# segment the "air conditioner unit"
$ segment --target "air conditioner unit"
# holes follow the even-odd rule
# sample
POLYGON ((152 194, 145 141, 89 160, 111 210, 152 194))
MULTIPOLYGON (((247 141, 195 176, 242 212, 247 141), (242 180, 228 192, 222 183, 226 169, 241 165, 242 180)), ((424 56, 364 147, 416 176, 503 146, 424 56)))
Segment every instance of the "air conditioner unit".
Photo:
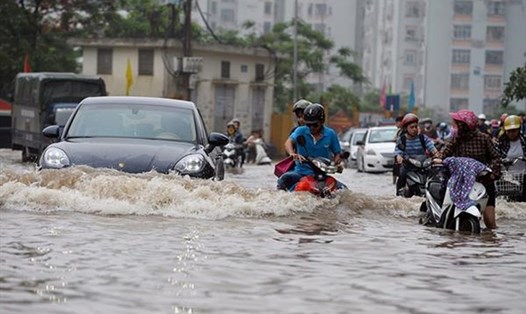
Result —
POLYGON ((181 58, 179 57, 174 57, 173 60, 173 71, 176 72, 180 72, 182 68, 181 62, 181 58))

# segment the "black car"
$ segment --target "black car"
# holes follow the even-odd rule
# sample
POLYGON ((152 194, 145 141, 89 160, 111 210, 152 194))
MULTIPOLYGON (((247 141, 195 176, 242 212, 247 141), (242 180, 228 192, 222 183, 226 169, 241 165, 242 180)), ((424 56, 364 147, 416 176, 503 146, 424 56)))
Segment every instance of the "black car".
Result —
POLYGON ((225 135, 213 132, 208 134, 201 116, 195 104, 187 101, 150 97, 106 96, 85 98, 78 106, 62 130, 56 125, 46 127, 43 131, 43 135, 59 140, 46 148, 39 159, 39 167, 43 169, 50 168, 57 169, 77 165, 85 165, 97 168, 111 168, 130 173, 140 173, 154 170, 161 173, 169 173, 173 172, 193 177, 223 179, 224 174, 220 157, 214 148, 228 143, 228 139, 225 135))

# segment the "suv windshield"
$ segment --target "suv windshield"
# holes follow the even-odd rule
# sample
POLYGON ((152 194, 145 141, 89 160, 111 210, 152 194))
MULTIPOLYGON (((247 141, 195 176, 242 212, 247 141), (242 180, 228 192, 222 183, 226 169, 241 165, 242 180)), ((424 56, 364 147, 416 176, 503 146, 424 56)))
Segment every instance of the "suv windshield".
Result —
POLYGON ((397 130, 396 128, 391 128, 387 129, 374 129, 370 131, 369 142, 370 143, 376 143, 393 142, 395 138, 397 130))

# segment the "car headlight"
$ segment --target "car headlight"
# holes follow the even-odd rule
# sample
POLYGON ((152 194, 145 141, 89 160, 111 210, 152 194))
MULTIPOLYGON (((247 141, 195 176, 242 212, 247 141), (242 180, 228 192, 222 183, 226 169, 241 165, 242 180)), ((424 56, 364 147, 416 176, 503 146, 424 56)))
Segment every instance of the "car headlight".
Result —
POLYGON ((43 162, 44 165, 51 168, 57 168, 57 169, 66 167, 70 165, 70 161, 68 157, 64 151, 58 148, 52 147, 46 150, 42 158, 43 162))
POLYGON ((376 155, 376 152, 372 149, 368 149, 370 150, 367 150, 366 154, 369 155, 376 155))
POLYGON ((197 154, 193 154, 183 157, 175 166, 175 170, 182 174, 195 173, 196 173, 202 170, 205 164, 205 161, 202 155, 197 154))

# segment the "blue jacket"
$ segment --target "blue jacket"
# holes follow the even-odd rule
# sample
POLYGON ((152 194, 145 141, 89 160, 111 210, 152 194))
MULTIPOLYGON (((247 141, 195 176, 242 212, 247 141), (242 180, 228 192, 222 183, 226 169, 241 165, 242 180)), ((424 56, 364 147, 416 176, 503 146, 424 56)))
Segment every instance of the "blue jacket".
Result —
MULTIPOLYGON (((289 138, 296 144, 297 153, 306 157, 320 157, 331 158, 335 155, 341 153, 341 149, 337 134, 334 130, 324 125, 322 131, 322 136, 319 140, 315 142, 310 130, 307 126, 301 126, 296 128, 289 138), (305 145, 303 146, 298 143, 297 139, 301 134, 305 139, 305 145)), ((294 171, 304 176, 313 174, 313 170, 307 164, 296 161, 294 171)))

